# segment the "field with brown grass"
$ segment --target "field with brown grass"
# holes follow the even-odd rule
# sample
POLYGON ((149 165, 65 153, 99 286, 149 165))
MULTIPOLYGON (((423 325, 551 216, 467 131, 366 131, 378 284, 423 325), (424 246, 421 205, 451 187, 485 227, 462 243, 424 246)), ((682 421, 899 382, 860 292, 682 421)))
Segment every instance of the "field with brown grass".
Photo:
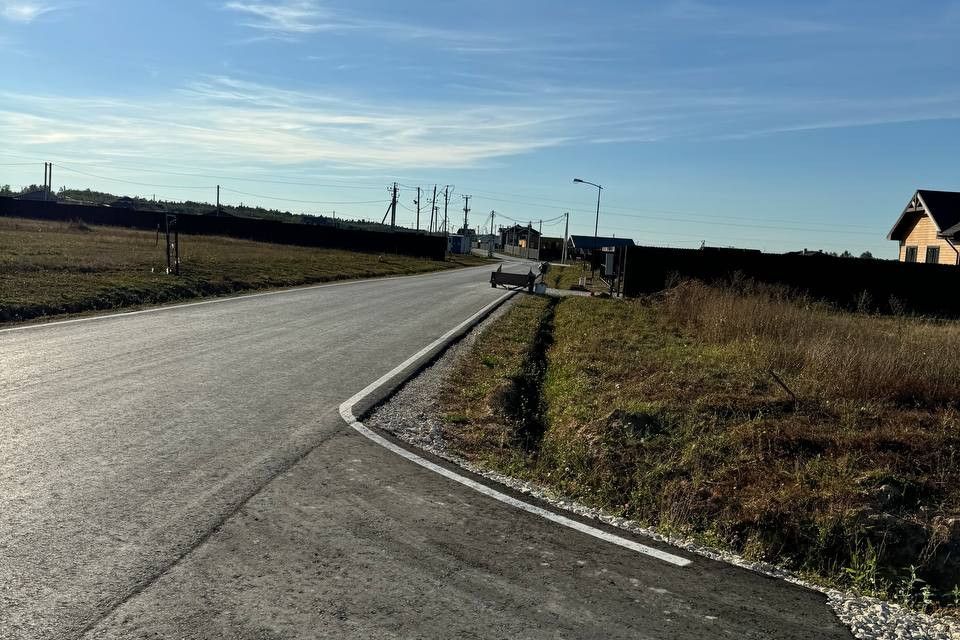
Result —
POLYGON ((651 299, 632 301, 575 298, 554 302, 526 296, 480 340, 445 388, 446 434, 454 448, 470 459, 549 486, 569 496, 666 531, 692 535, 751 557, 779 562, 813 578, 925 607, 958 604, 960 576, 960 359, 960 324, 843 312, 775 289, 743 285, 734 291, 687 282, 651 299), (505 332, 516 339, 500 341, 505 332))
POLYGON ((482 259, 464 255, 444 262, 401 256, 269 244, 221 237, 180 235, 181 276, 167 275, 163 238, 154 233, 115 227, 91 227, 81 222, 65 223, 0 217, 0 322, 13 322, 63 314, 169 302, 203 296, 221 295, 252 290, 302 285, 343 279, 412 274, 484 263, 482 259))

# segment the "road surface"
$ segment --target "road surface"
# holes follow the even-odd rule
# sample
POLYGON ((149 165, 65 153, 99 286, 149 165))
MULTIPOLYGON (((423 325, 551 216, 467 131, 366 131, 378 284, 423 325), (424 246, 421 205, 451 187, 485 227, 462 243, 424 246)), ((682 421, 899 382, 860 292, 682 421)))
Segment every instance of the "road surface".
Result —
POLYGON ((395 456, 352 430, 337 413, 337 405, 500 295, 489 287, 486 268, 405 278, 350 283, 0 332, 0 638, 66 638, 508 638, 849 638, 819 594, 702 558, 683 568, 603 542, 496 501, 395 456))

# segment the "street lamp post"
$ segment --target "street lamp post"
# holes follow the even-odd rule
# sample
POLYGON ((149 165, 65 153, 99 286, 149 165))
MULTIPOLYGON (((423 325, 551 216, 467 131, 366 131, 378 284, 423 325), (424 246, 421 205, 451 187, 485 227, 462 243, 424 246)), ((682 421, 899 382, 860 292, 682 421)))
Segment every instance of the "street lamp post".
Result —
POLYGON ((595 227, 595 238, 599 237, 598 236, 599 212, 600 210, 600 201, 602 189, 601 185, 578 178, 576 178, 572 181, 575 183, 580 183, 590 185, 596 187, 598 190, 597 205, 595 227))

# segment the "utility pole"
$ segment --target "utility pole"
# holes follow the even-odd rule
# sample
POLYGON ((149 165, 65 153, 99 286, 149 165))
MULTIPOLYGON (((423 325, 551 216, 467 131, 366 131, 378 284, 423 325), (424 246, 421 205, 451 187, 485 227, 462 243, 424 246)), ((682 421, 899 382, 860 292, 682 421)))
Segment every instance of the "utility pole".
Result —
POLYGON ((44 171, 43 194, 43 198, 45 202, 49 199, 50 185, 51 180, 49 176, 52 174, 52 169, 51 167, 52 163, 44 162, 44 171))
POLYGON ((465 202, 464 209, 464 217, 463 232, 466 237, 468 226, 468 215, 470 210, 469 205, 469 201, 472 196, 470 195, 465 195, 461 197, 463 197, 465 202))
POLYGON ((421 189, 418 185, 417 190, 417 197, 415 201, 416 207, 416 230, 420 231, 419 230, 420 218, 420 210, 421 208, 420 204, 421 196, 421 189))
POLYGON ((495 210, 492 210, 490 216, 490 236, 488 244, 488 258, 492 258, 493 254, 494 236, 494 232, 495 210))
POLYGON ((543 220, 542 222, 542 218, 539 222, 538 241, 538 255, 537 257, 538 261, 542 260, 541 254, 542 242, 542 226, 543 220))
POLYGON ((216 190, 217 188, 216 202, 217 210, 217 214, 218 216, 222 215, 221 207, 220 202, 220 189, 221 189, 220 185, 217 185, 216 190))
POLYGON ((391 215, 391 229, 395 229, 396 211, 397 206, 398 186, 396 182, 393 185, 391 205, 390 207, 391 215))
POLYGON ((165 224, 166 258, 167 264, 166 274, 180 275, 179 237, 179 233, 177 223, 177 216, 167 213, 164 214, 165 224), (173 238, 171 241, 171 227, 173 227, 173 238), (173 250, 173 255, 170 254, 173 250))
POLYGON ((532 228, 532 221, 528 221, 528 229, 526 243, 526 257, 529 261, 530 253, 531 236, 532 228))
POLYGON ((438 186, 434 185, 433 192, 431 209, 430 228, 431 233, 434 231, 435 217, 437 210, 436 202, 437 192, 437 187, 438 186))
POLYGON ((564 241, 562 251, 562 263, 566 265, 567 251, 568 238, 569 224, 569 212, 565 212, 565 224, 564 241))
POLYGON ((448 214, 449 192, 449 185, 446 185, 444 191, 444 219, 443 230, 445 236, 448 232, 448 214))

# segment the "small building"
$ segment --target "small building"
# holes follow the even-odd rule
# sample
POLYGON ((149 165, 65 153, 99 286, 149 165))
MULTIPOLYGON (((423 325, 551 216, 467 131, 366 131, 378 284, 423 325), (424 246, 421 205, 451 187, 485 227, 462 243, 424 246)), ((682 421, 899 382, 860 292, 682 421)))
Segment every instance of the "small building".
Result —
POLYGON ((447 252, 453 254, 469 254, 472 249, 472 243, 469 237, 457 234, 452 234, 447 237, 447 252))
POLYGON ((476 247, 483 250, 496 251, 497 249, 497 244, 499 240, 499 236, 494 234, 480 234, 475 237, 476 247))
POLYGON ((509 247, 522 249, 531 248, 536 248, 539 243, 540 234, 532 226, 516 224, 510 227, 500 229, 500 247, 505 249, 509 247))
POLYGON ((456 231, 456 235, 459 235, 464 237, 467 244, 474 247, 477 245, 477 231, 474 229, 462 227, 456 231))
POLYGON ((540 233, 529 225, 516 225, 500 229, 499 249, 505 254, 534 259, 538 259, 538 248, 540 244, 540 233))
POLYGON ((899 261, 904 262, 920 262, 950 265, 960 265, 960 192, 924 190, 917 190, 888 234, 888 239, 899 242, 899 261))
POLYGON ((543 236, 540 240, 538 259, 542 261, 559 261, 563 256, 564 237, 553 237, 543 236))
POLYGON ((630 247, 635 246, 634 242, 631 238, 600 237, 577 235, 571 235, 569 241, 569 250, 571 254, 584 258, 590 256, 596 252, 600 252, 605 248, 630 247))

